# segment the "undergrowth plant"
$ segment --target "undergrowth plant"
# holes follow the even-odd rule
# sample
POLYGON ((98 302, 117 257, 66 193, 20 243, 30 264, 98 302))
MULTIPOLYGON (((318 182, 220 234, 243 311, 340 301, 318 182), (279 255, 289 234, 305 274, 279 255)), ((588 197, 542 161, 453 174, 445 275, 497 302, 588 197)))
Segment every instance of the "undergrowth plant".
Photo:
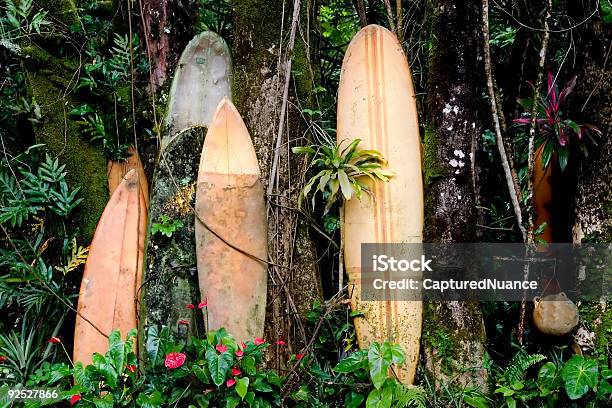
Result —
POLYGON ((536 146, 544 145, 542 156, 542 164, 545 169, 549 165, 553 152, 557 154, 559 166, 562 171, 566 169, 570 153, 570 147, 575 145, 586 157, 589 153, 584 139, 589 139, 596 145, 592 135, 601 135, 602 133, 597 127, 591 124, 580 125, 565 115, 562 109, 567 97, 572 91, 576 84, 576 76, 567 82, 560 93, 552 72, 548 71, 548 79, 547 92, 535 99, 519 99, 518 102, 525 111, 522 117, 514 119, 513 123, 523 126, 530 126, 533 120, 531 113, 535 103, 536 114, 535 123, 537 133, 536 146))
POLYGON ((366 177, 373 183, 380 181, 387 182, 393 173, 385 169, 386 161, 378 151, 370 149, 358 150, 361 139, 356 139, 343 149, 342 143, 331 145, 325 144, 297 147, 292 148, 293 153, 313 155, 310 165, 317 173, 306 182, 298 198, 298 207, 301 207, 303 200, 312 194, 311 203, 314 211, 317 195, 319 191, 325 204, 323 213, 324 218, 335 204, 339 203, 339 217, 338 221, 329 222, 329 216, 326 221, 326 225, 338 225, 340 229, 339 274, 339 292, 343 287, 343 262, 344 240, 343 232, 344 216, 344 202, 350 200, 354 197, 360 201, 364 192, 373 198, 370 185, 363 182, 366 177))

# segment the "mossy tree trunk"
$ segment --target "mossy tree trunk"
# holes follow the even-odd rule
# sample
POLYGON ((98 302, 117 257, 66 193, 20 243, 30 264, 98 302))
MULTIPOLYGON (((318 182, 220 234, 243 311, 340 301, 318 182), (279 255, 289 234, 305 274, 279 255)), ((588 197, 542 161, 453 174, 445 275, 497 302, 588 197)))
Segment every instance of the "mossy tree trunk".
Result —
MULTIPOLYGON (((45 41, 30 42, 24 45, 23 49, 25 56, 29 95, 39 104, 42 116, 39 123, 34 125, 36 142, 44 144, 50 155, 57 158, 66 165, 67 180, 71 188, 80 187, 79 197, 83 197, 83 201, 77 208, 71 221, 79 232, 79 237, 82 243, 89 242, 108 198, 107 175, 106 161, 101 147, 93 145, 83 138, 82 133, 77 124, 68 117, 68 112, 80 103, 74 96, 77 75, 80 68, 79 58, 74 49, 67 45, 63 36, 49 38, 45 41)), ((69 26, 79 22, 74 2, 70 0, 42 0, 37 3, 42 9, 47 10, 55 21, 69 26)))
MULTIPOLYGON (((427 103, 427 122, 425 139, 426 221, 425 236, 426 242, 474 242, 476 229, 475 192, 475 176, 476 166, 473 159, 481 132, 481 106, 481 94, 484 87, 483 70, 479 56, 481 45, 480 41, 481 1, 438 0, 433 2, 432 36, 435 40, 429 59, 429 93, 427 103)), ((423 337, 427 371, 439 382, 449 382, 452 378, 462 385, 471 384, 486 387, 486 372, 482 366, 485 350, 485 331, 479 305, 475 303, 443 302, 425 304, 423 337)))
MULTIPOLYGON (((572 101, 574 105, 569 111, 579 113, 580 117, 574 118, 580 122, 596 124, 603 133, 596 148, 591 148, 588 158, 575 157, 581 162, 578 168, 576 194, 574 204, 573 243, 588 242, 612 242, 612 97, 612 24, 605 24, 598 15, 583 26, 575 48, 580 51, 577 63, 578 68, 576 72, 578 79, 572 101)), ((603 355, 612 341, 612 307, 603 299, 599 302, 581 302, 579 309, 582 322, 586 323, 588 330, 595 334, 593 341, 598 352, 603 355)), ((582 8, 579 1, 571 1, 568 6, 570 15, 577 18, 588 12, 582 8)))
MULTIPOLYGON (((307 164, 290 152, 291 146, 308 144, 308 140, 302 137, 304 129, 300 109, 305 105, 313 83, 308 44, 304 42, 311 27, 306 26, 316 20, 314 13, 316 2, 302 0, 300 10, 300 25, 291 57, 293 62, 287 114, 279 152, 277 171, 273 176, 276 185, 268 197, 269 245, 270 260, 279 266, 270 268, 266 326, 266 335, 268 339, 283 338, 288 340, 293 352, 305 340, 300 318, 310 306, 313 300, 321 297, 321 286, 313 243, 310 241, 308 228, 299 218, 295 209, 307 164)), ((280 0, 236 0, 232 2, 235 11, 234 54, 234 101, 244 119, 252 137, 258 157, 264 185, 267 189, 274 159, 286 77, 287 59, 286 52, 293 12, 292 2, 284 2, 280 0)))

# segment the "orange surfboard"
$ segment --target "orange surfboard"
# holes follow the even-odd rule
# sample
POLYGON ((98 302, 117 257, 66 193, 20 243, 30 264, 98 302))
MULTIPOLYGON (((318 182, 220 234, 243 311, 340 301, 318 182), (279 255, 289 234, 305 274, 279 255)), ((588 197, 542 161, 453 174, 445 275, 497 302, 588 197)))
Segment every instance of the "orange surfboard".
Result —
POLYGON ((136 150, 132 145, 128 149, 129 156, 124 160, 119 161, 109 160, 107 168, 109 195, 112 195, 115 190, 122 181, 124 177, 130 170, 135 169, 137 170, 140 184, 144 195, 145 201, 148 205, 149 193, 148 183, 142 163, 136 150))
POLYGON ((389 301, 361 301, 360 281, 361 243, 421 243, 424 211, 419 128, 415 96, 410 69, 400 44, 391 32, 377 25, 370 25, 358 32, 349 45, 343 62, 338 93, 337 126, 337 142, 346 146, 357 138, 362 139, 358 149, 377 149, 388 162, 388 169, 395 174, 388 182, 379 181, 373 184, 369 181, 374 200, 365 195, 361 201, 354 198, 345 203, 345 265, 349 280, 352 309, 364 312, 364 317, 355 319, 356 332, 360 347, 366 348, 374 341, 390 341, 401 345, 406 354, 406 363, 401 367, 396 367, 395 372, 403 383, 413 383, 418 360, 422 318, 422 302, 396 300, 393 292, 389 293, 389 301))
POLYGON ((543 223, 547 224, 543 231, 538 237, 549 243, 553 242, 553 232, 551 222, 551 215, 552 195, 553 191, 552 186, 552 173, 554 164, 554 160, 551 159, 547 167, 543 169, 543 155, 545 144, 542 144, 535 152, 535 157, 533 181, 533 204, 536 217, 534 224, 534 228, 539 228, 543 223))
POLYGON ((82 280, 77 308, 78 312, 75 329, 73 358, 74 362, 81 362, 85 365, 91 363, 94 351, 104 355, 108 348, 108 335, 114 330, 120 330, 122 336, 126 335, 128 331, 137 327, 137 300, 140 287, 147 217, 147 210, 138 172, 133 169, 128 172, 111 197, 98 223, 91 245, 82 280))
POLYGON ((208 298, 207 318, 209 331, 223 327, 239 341, 251 340, 263 336, 266 301, 267 279, 267 264, 253 257, 267 260, 267 224, 263 185, 260 180, 260 171, 250 135, 238 111, 228 99, 224 98, 219 104, 204 141, 198 173, 196 196, 196 222, 195 227, 198 276, 202 298, 208 298))

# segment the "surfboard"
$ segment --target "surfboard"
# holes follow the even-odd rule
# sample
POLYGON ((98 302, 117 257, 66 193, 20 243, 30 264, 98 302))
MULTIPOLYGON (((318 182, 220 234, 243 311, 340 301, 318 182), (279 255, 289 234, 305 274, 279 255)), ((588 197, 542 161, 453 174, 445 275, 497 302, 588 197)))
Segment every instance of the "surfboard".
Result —
POLYGON ((122 336, 126 335, 128 331, 137 327, 137 309, 138 291, 140 287, 147 214, 147 209, 138 172, 134 169, 129 171, 112 195, 103 212, 93 237, 85 267, 79 294, 74 340, 73 361, 86 365, 91 363, 94 351, 103 354, 108 350, 108 335, 114 330, 120 330, 122 336))
POLYGON ((543 168, 543 154, 545 145, 543 143, 535 152, 533 183, 533 200, 534 210, 536 217, 534 224, 535 229, 539 228, 543 223, 547 224, 542 233, 537 236, 549 243, 553 243, 553 231, 551 223, 552 219, 551 214, 552 196, 553 192, 552 187, 552 173, 554 164, 554 160, 551 159, 547 167, 543 168))
POLYGON ((267 224, 263 185, 260 180, 260 172, 254 147, 247 129, 239 113, 229 99, 225 98, 219 104, 205 139, 200 160, 196 196, 196 220, 195 231, 199 286, 203 297, 208 298, 208 330, 224 327, 240 341, 263 337, 267 284, 267 264, 261 260, 267 260, 267 224))
POLYGON ((390 31, 377 25, 370 25, 358 32, 349 44, 343 61, 338 94, 337 123, 337 142, 347 145, 357 138, 362 139, 358 149, 377 149, 388 162, 388 169, 395 174, 388 182, 369 182, 375 199, 364 196, 361 201, 354 198, 345 203, 344 231, 345 239, 344 261, 349 280, 352 310, 363 312, 364 316, 354 319, 359 347, 366 348, 374 341, 391 341, 401 345, 406 354, 406 363, 394 370, 403 383, 413 383, 418 360, 422 318, 422 302, 395 300, 393 291, 388 301, 361 301, 360 279, 361 243, 421 243, 424 211, 419 130, 416 102, 411 73, 400 43, 390 31))
POLYGON ((195 127, 186 129, 176 135, 159 155, 152 181, 149 228, 147 233, 143 293, 143 305, 140 322, 141 332, 147 338, 150 329, 159 330, 164 326, 168 327, 177 339, 186 339, 191 335, 203 335, 203 322, 201 310, 188 308, 187 304, 197 306, 201 300, 197 277, 194 226, 194 214, 196 183, 198 171, 199 157, 206 131, 206 127, 195 127), (153 225, 160 222, 163 216, 176 226, 169 236, 153 231, 153 225))
POLYGON ((112 195, 123 179, 126 174, 132 169, 136 169, 138 173, 140 185, 144 193, 145 201, 148 205, 149 195, 149 191, 148 184, 144 168, 137 152, 133 145, 128 148, 129 156, 124 160, 117 161, 113 160, 108 161, 107 171, 108 181, 109 195, 112 195))
POLYGON ((181 55, 172 83, 169 96, 168 111, 165 119, 167 130, 162 140, 162 149, 180 131, 193 126, 208 126, 219 103, 225 97, 231 98, 231 78, 232 68, 231 55, 228 47, 222 37, 210 31, 206 31, 195 36, 188 44, 181 55))

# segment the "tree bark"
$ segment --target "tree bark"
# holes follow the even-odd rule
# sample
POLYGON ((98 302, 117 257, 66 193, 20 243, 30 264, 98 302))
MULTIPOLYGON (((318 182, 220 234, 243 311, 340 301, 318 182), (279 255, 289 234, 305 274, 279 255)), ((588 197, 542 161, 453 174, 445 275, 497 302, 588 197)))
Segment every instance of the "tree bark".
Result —
MULTIPOLYGON (((79 125, 68 116, 71 109, 80 103, 74 95, 76 84, 75 79, 80 67, 79 58, 74 48, 59 45, 66 40, 59 37, 52 37, 45 41, 36 43, 28 41, 23 49, 28 82, 28 93, 40 106, 42 118, 34 127, 36 142, 44 145, 52 157, 58 157, 61 163, 66 165, 66 178, 71 188, 80 187, 79 197, 84 199, 76 209, 71 221, 79 232, 79 241, 85 243, 89 242, 108 199, 108 193, 106 171, 106 161, 102 148, 91 144, 83 138, 79 125), (66 49, 64 54, 59 53, 62 48, 66 49)), ((58 1, 42 0, 37 5, 47 11, 51 17, 68 26, 79 23, 79 18, 73 0, 62 0, 58 1)))
MULTIPOLYGON (((434 2, 432 21, 432 36, 435 40, 430 56, 429 87, 425 141, 425 180, 426 184, 425 231, 425 242, 474 242, 476 219, 474 181, 476 166, 473 160, 482 129, 480 112, 488 112, 481 99, 484 86, 480 39, 481 1, 438 0, 434 2)), ((461 385, 471 384, 481 388, 486 386, 486 371, 482 366, 485 350, 485 329, 478 303, 443 302, 426 304, 423 335, 426 364, 428 370, 438 382, 449 382, 452 377, 461 385)))
MULTIPOLYGON (((233 5, 235 9, 234 54, 234 102, 244 119, 253 139, 266 190, 271 179, 275 179, 273 193, 268 196, 269 248, 270 261, 279 266, 272 266, 269 271, 268 306, 266 321, 266 337, 271 339, 282 338, 289 341, 290 351, 296 352, 306 339, 302 326, 301 317, 310 307, 313 301, 322 297, 321 283, 317 267, 314 245, 310 239, 308 227, 300 220, 295 209, 306 168, 304 161, 291 154, 290 147, 309 143, 302 138, 304 128, 301 122, 301 108, 313 86, 313 70, 310 60, 311 47, 307 42, 310 26, 316 19, 316 2, 301 1, 299 26, 294 49, 290 56, 286 54, 285 49, 291 28, 294 2, 284 2, 280 0, 234 0, 233 5), (288 109, 281 140, 277 142, 286 79, 290 81, 290 91, 286 105, 288 109), (276 174, 270 174, 277 144, 280 146, 276 174), (285 75, 288 58, 293 58, 292 73, 299 73, 288 79, 285 75)), ((277 361, 278 366, 284 361, 277 361)))
POLYGON ((187 43, 193 35, 193 20, 192 11, 196 9, 196 0, 139 0, 140 12, 142 20, 141 29, 143 33, 143 39, 148 60, 151 65, 149 82, 150 90, 152 94, 163 85, 176 64, 178 57, 187 43))

